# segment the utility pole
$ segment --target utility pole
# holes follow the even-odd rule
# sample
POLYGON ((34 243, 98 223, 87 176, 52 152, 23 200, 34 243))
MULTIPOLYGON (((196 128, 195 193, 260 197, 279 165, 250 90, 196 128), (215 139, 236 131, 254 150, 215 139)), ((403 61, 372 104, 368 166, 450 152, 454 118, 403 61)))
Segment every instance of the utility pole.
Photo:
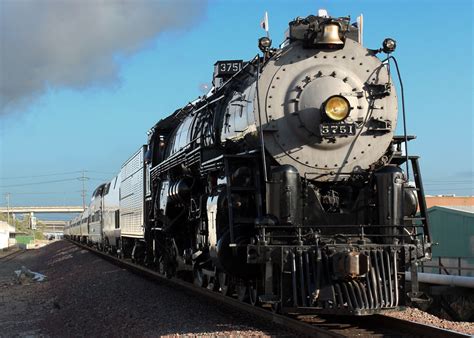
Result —
POLYGON ((10 193, 8 192, 4 195, 6 196, 7 206, 7 223, 10 224, 10 210, 9 212, 10 206, 10 193))
POLYGON ((81 181, 82 181, 82 188, 81 192, 82 200, 83 209, 85 209, 85 200, 86 194, 85 181, 89 180, 89 177, 86 177, 85 174, 85 170, 82 170, 82 174, 81 177, 77 178, 81 181))

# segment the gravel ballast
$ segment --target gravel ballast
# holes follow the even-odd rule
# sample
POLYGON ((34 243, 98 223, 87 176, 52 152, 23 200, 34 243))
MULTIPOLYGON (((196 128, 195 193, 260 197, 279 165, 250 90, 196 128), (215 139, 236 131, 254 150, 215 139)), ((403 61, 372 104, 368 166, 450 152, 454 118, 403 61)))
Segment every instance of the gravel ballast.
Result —
POLYGON ((50 336, 176 336, 180 335, 189 336, 291 336, 291 333, 280 327, 212 303, 205 298, 135 275, 108 262, 66 241, 59 241, 40 249, 24 253, 7 262, 0 262, 0 336, 4 337, 37 335, 50 336), (46 281, 39 283, 23 277, 21 285, 13 272, 23 267, 46 275, 46 281))
POLYGON ((384 313, 389 316, 409 321, 417 322, 418 323, 438 327, 449 330, 467 334, 474 335, 474 323, 468 322, 456 322, 443 319, 439 318, 435 316, 415 308, 407 308, 402 311, 391 311, 384 313))
MULTIPOLYGON (((114 265, 66 241, 58 241, 40 249, 20 253, 10 260, 0 262, 0 337, 23 336, 131 336, 135 337, 178 336, 293 336, 293 333, 273 324, 214 303, 208 299, 171 286, 146 279, 114 265), (35 282, 23 275, 19 280, 13 272, 19 270, 23 267, 47 276, 44 282, 35 282)), ((404 311, 388 312, 390 316, 474 335, 474 323, 461 323, 444 320, 413 308, 409 308, 404 311)))

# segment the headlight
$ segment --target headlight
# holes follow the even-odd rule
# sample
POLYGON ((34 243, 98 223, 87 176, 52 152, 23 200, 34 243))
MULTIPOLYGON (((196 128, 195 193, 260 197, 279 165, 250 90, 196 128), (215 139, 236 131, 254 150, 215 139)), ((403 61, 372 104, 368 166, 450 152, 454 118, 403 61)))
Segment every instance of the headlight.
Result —
POLYGON ((350 107, 349 103, 347 99, 341 96, 331 96, 326 102, 324 106, 324 111, 327 117, 334 121, 342 121, 348 116, 350 111, 350 107))

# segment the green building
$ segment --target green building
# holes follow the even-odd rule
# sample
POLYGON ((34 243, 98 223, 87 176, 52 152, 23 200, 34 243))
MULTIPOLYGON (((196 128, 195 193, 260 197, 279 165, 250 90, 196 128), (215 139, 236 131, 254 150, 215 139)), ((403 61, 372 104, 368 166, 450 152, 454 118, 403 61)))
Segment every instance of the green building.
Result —
POLYGON ((433 242, 439 244, 432 247, 433 260, 425 264, 423 268, 424 272, 430 272, 454 275, 474 276, 474 206, 463 206, 455 207, 435 206, 428 209, 428 214, 433 242), (427 266, 435 266, 433 269, 427 266))

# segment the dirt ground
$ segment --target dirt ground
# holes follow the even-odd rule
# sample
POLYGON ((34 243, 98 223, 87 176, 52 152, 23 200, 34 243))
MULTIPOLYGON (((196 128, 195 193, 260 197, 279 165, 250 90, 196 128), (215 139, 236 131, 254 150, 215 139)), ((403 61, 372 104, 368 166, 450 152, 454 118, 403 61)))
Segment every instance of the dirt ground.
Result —
POLYGON ((0 337, 62 336, 131 336, 136 337, 179 336, 291 336, 290 332, 266 322, 258 321, 246 314, 235 312, 227 308, 213 304, 204 298, 151 281, 133 274, 101 259, 87 251, 65 241, 59 241, 37 250, 30 250, 6 261, 0 260, 0 337), (47 276, 46 281, 40 283, 32 281, 28 278, 23 279, 23 283, 19 283, 13 270, 17 270, 23 266, 47 276))

